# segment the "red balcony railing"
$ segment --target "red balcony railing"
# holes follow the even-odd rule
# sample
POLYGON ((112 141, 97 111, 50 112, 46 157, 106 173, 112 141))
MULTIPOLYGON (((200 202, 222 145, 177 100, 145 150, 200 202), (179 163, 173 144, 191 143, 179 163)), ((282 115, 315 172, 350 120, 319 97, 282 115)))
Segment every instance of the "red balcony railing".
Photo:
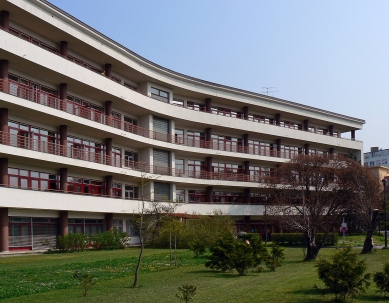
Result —
POLYGON ((235 141, 226 140, 222 142, 218 141, 207 141, 195 138, 188 138, 176 137, 172 135, 153 131, 132 124, 121 120, 112 116, 108 116, 94 109, 84 107, 77 103, 67 100, 62 100, 47 93, 36 89, 24 86, 12 80, 4 80, 0 79, 0 91, 26 100, 59 110, 64 111, 70 114, 92 121, 119 129, 144 137, 159 141, 192 147, 206 148, 210 149, 230 152, 243 153, 273 157, 281 156, 281 154, 268 147, 266 148, 258 149, 238 145, 235 141))
POLYGON ((23 149, 75 159, 85 161, 106 165, 134 170, 140 172, 171 176, 201 179, 205 179, 231 181, 252 182, 249 175, 234 173, 207 172, 203 170, 199 171, 193 171, 178 169, 177 170, 170 167, 148 165, 148 163, 142 162, 129 161, 122 158, 108 156, 103 153, 98 153, 87 151, 89 150, 74 147, 64 146, 59 144, 43 141, 26 136, 0 132, 0 144, 6 145, 23 149))
MULTIPOLYGON (((105 76, 104 71, 100 68, 98 68, 87 63, 82 60, 77 58, 70 55, 63 56, 58 49, 22 32, 11 27, 8 29, 0 27, 3 30, 11 34, 36 45, 50 52, 60 56, 68 60, 86 68, 92 71, 101 75, 105 76)), ((204 106, 204 108, 196 110, 212 114, 221 115, 233 118, 244 119, 242 113, 234 110, 223 108, 222 110, 218 108, 214 108, 209 111, 206 111, 204 106)), ((131 84, 124 82, 119 78, 115 76, 111 76, 109 79, 143 95, 145 95, 151 98, 150 96, 141 92, 137 91, 137 87, 131 84)), ((284 125, 276 125, 275 120, 270 123, 269 121, 260 119, 259 120, 251 122, 269 124, 280 127, 287 127, 296 129, 294 124, 292 128, 289 124, 282 123, 284 125)), ((358 140, 345 138, 341 138, 334 134, 334 137, 347 140, 360 141, 358 140)), ((153 98, 154 99, 166 103, 166 99, 160 100, 153 98)), ((328 136, 330 134, 316 133, 319 134, 328 136)), ((298 130, 303 131, 301 128, 297 127, 298 130)), ((194 108, 186 108, 190 109, 194 110, 194 108)), ((172 104, 168 103, 171 105, 176 105, 172 104)))

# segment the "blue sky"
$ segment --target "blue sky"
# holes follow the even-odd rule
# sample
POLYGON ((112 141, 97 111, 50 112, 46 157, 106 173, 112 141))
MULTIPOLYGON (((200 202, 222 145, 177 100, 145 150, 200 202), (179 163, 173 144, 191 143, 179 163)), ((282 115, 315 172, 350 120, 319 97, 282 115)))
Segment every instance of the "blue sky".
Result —
POLYGON ((172 70, 205 80, 261 93, 264 87, 277 87, 273 96, 366 120, 363 130, 356 132, 356 139, 364 141, 364 150, 368 151, 372 145, 389 149, 389 125, 385 123, 389 97, 389 1, 342 1, 338 0, 308 1, 287 0, 282 1, 238 0, 144 0, 140 1, 124 0, 50 0, 50 2, 147 59, 172 70))

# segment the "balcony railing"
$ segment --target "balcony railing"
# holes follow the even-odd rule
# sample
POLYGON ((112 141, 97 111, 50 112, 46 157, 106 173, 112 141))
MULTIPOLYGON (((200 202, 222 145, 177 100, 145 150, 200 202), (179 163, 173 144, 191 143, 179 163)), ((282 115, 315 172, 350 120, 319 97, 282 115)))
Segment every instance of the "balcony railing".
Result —
MULTIPOLYGON (((14 189, 23 190, 30 190, 35 192, 54 193, 58 193, 82 196, 90 196, 102 198, 108 198, 121 199, 125 201, 139 201, 141 198, 135 198, 127 199, 129 198, 120 197, 112 195, 96 194, 70 191, 55 189, 38 189, 35 187, 18 186, 6 184, 0 184, 0 188, 3 187, 14 189)), ((183 201, 177 202, 177 200, 173 200, 165 199, 162 200, 158 199, 151 199, 145 198, 144 201, 149 202, 164 202, 168 203, 189 204, 194 204, 198 205, 203 204, 218 204, 223 205, 223 204, 246 205, 264 205, 264 203, 259 201, 250 201, 249 203, 239 202, 240 203, 235 202, 223 201, 225 202, 217 201, 219 202, 209 201, 211 202, 205 201, 200 202, 192 201, 183 201)), ((28 200, 26 203, 28 204, 28 200)))
MULTIPOLYGON (((142 162, 129 161, 122 158, 105 155, 107 154, 91 152, 85 149, 66 146, 36 139, 30 137, 2 132, 0 132, 0 144, 28 150, 70 158, 85 161, 142 172, 143 173, 148 173, 178 177, 230 181, 253 182, 252 176, 235 173, 223 173, 207 172, 203 170, 199 171, 193 171, 178 169, 176 169, 169 167, 150 165, 148 163, 142 162)), ((255 180, 257 182, 261 182, 260 178, 255 180)))
POLYGON ((272 157, 280 157, 288 154, 275 151, 269 147, 265 148, 257 149, 251 147, 241 146, 234 141, 227 140, 222 143, 197 139, 177 137, 173 135, 157 132, 143 128, 121 120, 112 116, 108 116, 91 108, 86 108, 69 100, 62 100, 47 93, 42 91, 24 86, 12 80, 6 80, 0 79, 0 91, 23 99, 77 116, 92 121, 119 129, 137 135, 155 140, 184 146, 204 148, 229 152, 242 153, 272 157))
MULTIPOLYGON (((3 30, 11 34, 40 47, 48 51, 64 58, 88 69, 105 77, 104 71, 100 68, 98 68, 87 63, 82 60, 77 58, 70 55, 63 56, 60 52, 60 50, 41 41, 20 31, 15 29, 11 27, 8 29, 0 27, 3 30)), ((111 76, 109 79, 130 89, 148 97, 152 98, 152 97, 148 95, 138 91, 136 87, 131 84, 124 82, 119 78, 115 76, 111 76)), ((232 115, 223 111, 212 109, 209 111, 198 109, 201 111, 207 113, 226 116, 231 118, 244 119, 242 115, 232 115)), ((274 120, 272 124, 264 120, 265 121, 260 120, 261 121, 252 121, 250 122, 259 123, 270 124, 274 126, 281 127, 288 127, 283 125, 276 125, 274 120)), ((359 140, 339 137, 335 134, 334 137, 341 139, 362 142, 359 140)), ((154 98, 152 99, 162 102, 166 103, 166 99, 160 100, 154 98)), ((319 135, 329 136, 329 134, 315 133, 319 135)), ((171 105, 176 105, 174 104, 167 103, 171 105)), ((297 130, 305 131, 301 129, 297 130)))

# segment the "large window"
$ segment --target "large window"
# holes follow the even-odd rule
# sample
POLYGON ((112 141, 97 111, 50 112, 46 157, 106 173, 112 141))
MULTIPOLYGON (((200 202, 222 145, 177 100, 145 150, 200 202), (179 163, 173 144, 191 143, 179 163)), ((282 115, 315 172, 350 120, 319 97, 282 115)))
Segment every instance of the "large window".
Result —
POLYGON ((254 140, 248 140, 249 148, 249 153, 252 154, 259 155, 270 156, 271 154, 271 143, 254 140))
POLYGON ((250 182, 264 182, 266 179, 266 177, 270 176, 271 168, 262 167, 256 166, 249 166, 250 182))
POLYGON ((140 197, 138 196, 139 188, 137 186, 129 185, 125 185, 125 199, 137 199, 140 197))
POLYGON ((198 103, 190 101, 188 101, 187 104, 187 108, 192 110, 199 111, 205 111, 205 105, 203 104, 198 103))
POLYGON ((212 134, 212 148, 214 149, 226 151, 238 152, 240 146, 241 147, 242 145, 242 140, 240 139, 228 136, 216 135, 212 134))
POLYGON ((200 161, 196 160, 188 160, 188 177, 197 178, 201 178, 205 176, 203 176, 204 168, 204 163, 200 161))
POLYGON ((212 165, 213 173, 213 177, 214 179, 227 180, 236 180, 238 176, 236 175, 241 174, 242 174, 242 166, 241 166, 237 164, 219 163, 213 162, 212 165))
POLYGON ((56 153, 58 140, 58 135, 56 132, 25 124, 19 122, 13 121, 8 121, 9 133, 11 134, 10 141, 11 145, 23 148, 30 149, 47 153, 56 153))
POLYGON ((87 179, 75 177, 68 177, 67 181, 68 185, 67 191, 70 192, 83 194, 96 195, 105 195, 105 182, 101 181, 87 179))
POLYGON ((46 191, 47 190, 54 190, 59 189, 59 176, 52 174, 47 173, 28 170, 13 168, 8 168, 8 172, 9 186, 14 187, 26 188, 30 189, 46 191))
POLYGON ((188 193, 189 202, 192 203, 200 203, 205 202, 206 193, 205 191, 197 190, 189 190, 188 193))
POLYGON ((71 95, 67 95, 66 111, 69 113, 91 120, 101 123, 105 123, 104 116, 104 108, 101 106, 82 99, 71 95))
POLYGON ((176 176, 180 176, 184 174, 185 172, 184 164, 184 160, 182 159, 177 159, 176 157, 175 162, 175 172, 176 176))
POLYGON ((169 103, 169 93, 165 91, 152 87, 151 88, 151 97, 157 100, 164 102, 169 103))
POLYGON ((213 192, 213 202, 216 203, 242 203, 243 201, 244 194, 243 193, 229 192, 213 192))
POLYGON ((205 135, 206 134, 196 131, 187 131, 188 146, 199 147, 204 147, 205 135))
POLYGON ((104 163, 104 158, 105 148, 104 144, 95 142, 88 140, 71 136, 68 136, 67 138, 68 154, 74 158, 99 163, 104 163))

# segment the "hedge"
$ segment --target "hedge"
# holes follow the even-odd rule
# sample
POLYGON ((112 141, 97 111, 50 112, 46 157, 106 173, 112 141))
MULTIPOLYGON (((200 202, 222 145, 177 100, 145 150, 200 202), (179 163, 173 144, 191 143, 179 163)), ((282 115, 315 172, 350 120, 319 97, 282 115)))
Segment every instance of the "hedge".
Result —
MULTIPOLYGON (((305 241, 304 237, 302 233, 272 233, 271 236, 272 241, 277 243, 283 246, 305 246, 305 241)), ((325 240, 324 246, 335 246, 338 242, 338 233, 332 233, 327 236, 326 242, 325 240)), ((316 238, 316 243, 320 243, 324 235, 324 233, 317 233, 316 238)))

